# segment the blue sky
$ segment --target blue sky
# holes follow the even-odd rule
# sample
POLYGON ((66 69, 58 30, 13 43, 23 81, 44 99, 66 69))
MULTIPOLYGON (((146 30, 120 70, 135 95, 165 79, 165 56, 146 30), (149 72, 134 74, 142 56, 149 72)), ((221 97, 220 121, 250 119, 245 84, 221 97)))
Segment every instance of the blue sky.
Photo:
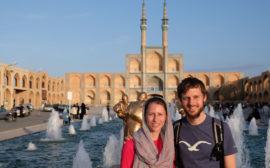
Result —
MULTIPOLYGON (((125 72, 125 54, 140 54, 140 24, 142 0, 67 0, 0 0, 0 62, 8 64, 17 62, 16 66, 35 71, 42 70, 55 77, 64 77, 66 72, 91 72, 95 73, 104 72, 121 73, 125 72)), ((167 0, 167 4, 169 23, 168 39, 169 53, 184 53, 184 72, 232 72, 237 71, 244 72, 244 76, 256 76, 270 68, 270 0, 167 0)), ((147 32, 147 46, 160 46, 162 38, 161 29, 161 21, 163 13, 163 0, 145 0, 146 6, 146 14, 148 27, 147 32)))

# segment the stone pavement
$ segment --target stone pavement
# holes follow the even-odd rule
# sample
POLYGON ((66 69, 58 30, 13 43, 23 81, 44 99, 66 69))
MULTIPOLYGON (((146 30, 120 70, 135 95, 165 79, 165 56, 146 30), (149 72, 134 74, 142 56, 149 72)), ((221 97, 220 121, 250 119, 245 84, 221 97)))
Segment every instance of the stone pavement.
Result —
POLYGON ((46 130, 48 119, 49 118, 51 113, 49 112, 45 112, 34 110, 31 114, 30 116, 24 117, 22 118, 18 117, 16 121, 12 121, 0 120, 0 142, 22 136, 27 135, 46 130))
MULTIPOLYGON (((4 141, 23 136, 39 132, 46 130, 47 124, 49 118, 51 113, 50 112, 46 112, 35 110, 30 114, 32 115, 25 117, 22 118, 18 117, 16 121, 10 121, 0 120, 0 142, 4 141)), ((95 115, 96 117, 100 117, 103 109, 103 107, 90 107, 89 115, 87 115, 88 120, 93 115, 95 115)), ((78 122, 82 120, 77 120, 74 122, 78 122)), ((114 113, 111 108, 111 113, 114 113)), ((60 124, 62 124, 62 121, 60 121, 60 124)))

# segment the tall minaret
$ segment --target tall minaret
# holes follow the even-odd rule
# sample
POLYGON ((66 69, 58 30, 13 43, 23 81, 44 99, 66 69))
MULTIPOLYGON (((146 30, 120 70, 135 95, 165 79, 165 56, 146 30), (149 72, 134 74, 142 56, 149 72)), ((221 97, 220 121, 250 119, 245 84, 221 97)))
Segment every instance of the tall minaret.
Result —
POLYGON ((141 30, 141 44, 142 48, 144 46, 145 48, 146 44, 146 33, 147 25, 146 21, 147 21, 145 14, 145 4, 143 0, 142 11, 142 16, 140 28, 141 30))
POLYGON ((162 27, 162 46, 168 46, 168 40, 167 42, 168 35, 167 37, 168 26, 167 11, 167 7, 166 0, 164 0, 164 8, 163 12, 162 27))
POLYGON ((141 30, 141 57, 142 79, 142 91, 145 91, 145 81, 146 65, 146 33, 147 25, 146 21, 147 21, 145 14, 145 4, 143 0, 142 11, 142 16, 140 28, 141 30))
POLYGON ((168 83, 167 85, 168 79, 167 69, 168 61, 168 33, 167 35, 168 27, 167 11, 167 7, 166 0, 164 0, 163 18, 162 21, 162 39, 163 55, 163 64, 164 80, 163 87, 164 85, 163 91, 164 99, 167 100, 168 98, 168 83))

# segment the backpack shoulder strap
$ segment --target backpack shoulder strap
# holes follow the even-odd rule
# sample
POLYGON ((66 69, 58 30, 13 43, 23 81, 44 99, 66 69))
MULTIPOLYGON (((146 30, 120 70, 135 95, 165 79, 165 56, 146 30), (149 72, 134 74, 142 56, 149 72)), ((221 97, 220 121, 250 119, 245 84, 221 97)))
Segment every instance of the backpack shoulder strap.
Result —
POLYGON ((212 156, 216 157, 216 160, 219 161, 220 161, 220 167, 224 167, 224 150, 223 145, 224 137, 223 122, 215 118, 212 118, 213 134, 214 139, 215 143, 215 145, 211 155, 212 156))
POLYGON ((182 119, 181 119, 179 120, 178 120, 173 123, 174 135, 174 141, 176 145, 176 141, 177 142, 179 138, 180 130, 182 122, 182 119))
POLYGON ((179 166, 178 167, 180 166, 179 157, 179 141, 178 143, 179 139, 180 133, 182 123, 182 119, 180 119, 173 123, 174 134, 174 138, 175 152, 175 166, 179 166))
POLYGON ((213 129, 213 133, 215 141, 215 143, 222 142, 224 141, 223 128, 223 122, 215 118, 212 118, 213 129))

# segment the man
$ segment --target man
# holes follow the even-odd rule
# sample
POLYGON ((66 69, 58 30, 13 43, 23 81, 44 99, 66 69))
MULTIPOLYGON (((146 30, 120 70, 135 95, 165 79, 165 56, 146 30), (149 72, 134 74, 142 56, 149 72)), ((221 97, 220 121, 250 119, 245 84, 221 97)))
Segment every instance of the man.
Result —
POLYGON ((223 123, 223 133, 224 139, 222 149, 223 147, 222 155, 217 155, 219 156, 223 156, 218 158, 216 154, 214 148, 216 145, 213 132, 213 125, 214 120, 208 115, 204 113, 204 106, 206 102, 207 98, 207 92, 203 83, 199 79, 190 77, 183 80, 178 86, 177 90, 179 98, 183 108, 186 112, 187 116, 181 120, 180 128, 174 129, 175 132, 179 131, 178 139, 175 140, 176 149, 178 153, 176 156, 176 160, 179 165, 184 168, 191 167, 191 168, 198 167, 202 168, 203 167, 207 168, 212 167, 220 167, 231 168, 235 168, 236 166, 235 154, 237 150, 228 125, 225 123, 223 123))

